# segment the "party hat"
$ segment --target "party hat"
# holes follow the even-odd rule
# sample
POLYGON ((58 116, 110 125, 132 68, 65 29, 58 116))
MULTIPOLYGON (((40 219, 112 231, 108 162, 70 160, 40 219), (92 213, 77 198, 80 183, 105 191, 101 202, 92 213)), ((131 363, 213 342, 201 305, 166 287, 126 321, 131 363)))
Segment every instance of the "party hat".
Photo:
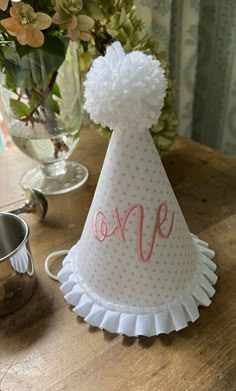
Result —
POLYGON ((81 238, 71 250, 63 263, 63 267, 58 276, 66 301, 74 306, 74 311, 90 324, 112 332, 134 336, 142 335, 150 336, 181 329, 187 326, 188 321, 195 321, 199 316, 198 305, 208 306, 215 291, 212 285, 218 280, 214 272, 216 267, 212 260, 214 253, 207 244, 190 233, 151 137, 148 128, 158 120, 167 84, 160 63, 152 57, 136 51, 125 55, 120 43, 114 43, 107 51, 106 55, 95 60, 87 78, 85 86, 86 108, 94 121, 114 129, 98 183, 81 238))

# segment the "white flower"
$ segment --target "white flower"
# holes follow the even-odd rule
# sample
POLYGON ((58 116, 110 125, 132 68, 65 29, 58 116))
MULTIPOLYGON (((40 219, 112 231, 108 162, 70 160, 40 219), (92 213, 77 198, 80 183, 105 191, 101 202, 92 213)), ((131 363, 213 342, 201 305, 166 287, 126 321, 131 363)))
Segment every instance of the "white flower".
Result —
POLYGON ((142 132, 150 128, 153 124, 157 122, 163 105, 167 86, 167 82, 159 61, 150 56, 138 51, 134 51, 130 53, 126 54, 118 41, 108 48, 105 56, 96 59, 87 75, 85 83, 85 103, 84 108, 90 114, 91 118, 94 122, 113 129, 119 129, 123 131, 135 131, 142 132))

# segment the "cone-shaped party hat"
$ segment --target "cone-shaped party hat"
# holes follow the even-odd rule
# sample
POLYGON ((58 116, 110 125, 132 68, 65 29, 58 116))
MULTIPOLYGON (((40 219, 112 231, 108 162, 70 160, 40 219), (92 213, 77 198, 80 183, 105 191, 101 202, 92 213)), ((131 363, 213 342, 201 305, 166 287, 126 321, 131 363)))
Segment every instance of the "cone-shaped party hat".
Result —
POLYGON ((211 260, 214 256, 214 252, 208 248, 207 244, 190 233, 161 162, 148 129, 153 123, 157 122, 163 102, 166 88, 166 79, 158 61, 140 52, 125 54, 120 44, 114 43, 107 51, 106 55, 95 60, 85 82, 85 107, 94 121, 114 129, 98 183, 81 238, 66 257, 58 277, 62 284, 61 289, 69 303, 75 306, 74 311, 92 325, 114 332, 131 336, 143 335, 149 336, 181 329, 187 326, 188 321, 195 321, 199 316, 198 308, 200 304, 207 306, 215 291, 212 285, 216 282, 215 265, 211 260))

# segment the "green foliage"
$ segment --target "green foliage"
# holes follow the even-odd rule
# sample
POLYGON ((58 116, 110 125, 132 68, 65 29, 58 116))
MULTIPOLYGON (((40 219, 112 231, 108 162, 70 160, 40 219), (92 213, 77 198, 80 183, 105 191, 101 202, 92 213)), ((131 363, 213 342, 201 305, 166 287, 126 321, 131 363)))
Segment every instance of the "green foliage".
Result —
POLYGON ((39 121, 39 112, 43 110, 48 112, 59 114, 60 110, 58 102, 54 97, 61 98, 61 94, 57 83, 56 82, 57 71, 65 59, 66 52, 69 40, 65 38, 63 40, 59 37, 49 36, 42 47, 40 49, 36 49, 26 46, 22 46, 13 41, 4 46, 0 46, 0 68, 3 74, 2 83, 4 87, 16 94, 19 98, 10 100, 10 107, 14 116, 19 120, 24 121, 27 126, 28 121, 32 124, 39 121), (25 101, 29 102, 26 105, 25 101))
POLYGON ((10 106, 12 111, 16 118, 20 120, 26 118, 30 113, 30 107, 26 105, 26 104, 22 102, 11 98, 10 101, 10 106))
POLYGON ((58 103, 57 100, 54 99, 52 95, 50 95, 49 99, 50 107, 54 113, 59 114, 60 114, 60 108, 58 103))
POLYGON ((55 36, 47 35, 43 46, 42 45, 42 50, 46 52, 48 54, 53 55, 59 57, 61 57, 62 61, 64 60, 66 54, 67 46, 68 48, 69 39, 65 37, 63 39, 59 37, 55 36))
MULTIPOLYGON (((22 45, 17 41, 17 37, 11 36, 0 23, 0 69, 4 86, 15 94, 15 99, 11 99, 10 106, 15 117, 23 122, 33 124, 39 120, 40 115, 49 115, 51 122, 55 124, 55 117, 60 111, 61 93, 57 83, 57 73, 65 58, 69 42, 69 38, 64 37, 65 27, 52 23, 50 27, 43 31, 44 37, 44 44, 39 48, 34 48, 27 45, 22 45)), ((91 34, 93 38, 89 41, 80 41, 79 56, 82 79, 84 79, 94 58, 105 53, 106 47, 116 40, 120 41, 126 52, 133 50, 140 50, 153 55, 160 60, 168 81, 168 88, 164 106, 158 123, 153 126, 150 131, 158 150, 162 154, 169 148, 175 137, 178 122, 172 108, 172 104, 174 93, 174 84, 169 78, 168 65, 164 54, 158 51, 158 45, 154 43, 151 37, 145 33, 143 23, 137 16, 133 0, 84 0, 81 14, 91 16, 95 21, 94 27, 91 34)), ((43 12, 52 17, 55 13, 56 0, 23 0, 23 2, 32 6, 35 12, 43 12)), ((99 133, 105 137, 110 138, 111 130, 100 126, 96 126, 99 133)), ((9 8, 4 12, 0 10, 0 20, 9 17, 9 8)))
POLYGON ((20 58, 21 58, 27 55, 33 51, 34 49, 31 47, 27 45, 22 46, 22 45, 19 44, 18 41, 15 41, 15 47, 16 51, 18 54, 20 58))
POLYGON ((52 97, 53 95, 59 98, 62 98, 60 90, 58 84, 56 82, 53 84, 52 91, 52 97))
MULTIPOLYGON (((133 0, 111 0, 108 2, 105 0, 97 0, 97 4, 103 16, 95 23, 94 34, 94 40, 90 45, 87 52, 83 50, 81 57, 83 68, 83 72, 88 69, 91 63, 91 59, 88 54, 92 52, 92 46, 94 45, 98 54, 104 54, 106 47, 116 40, 120 41, 126 52, 133 50, 139 50, 152 55, 159 59, 165 71, 166 76, 168 80, 168 88, 163 109, 158 123, 153 126, 150 131, 156 146, 160 154, 165 153, 169 148, 175 139, 178 122, 176 116, 173 111, 172 106, 174 91, 174 87, 173 83, 169 78, 169 71, 167 62, 164 53, 158 51, 158 45, 154 43, 149 35, 144 33, 144 27, 142 21, 137 18, 136 11, 133 0)), ((111 137, 111 129, 100 126, 95 126, 98 132, 103 136, 107 138, 111 137)))

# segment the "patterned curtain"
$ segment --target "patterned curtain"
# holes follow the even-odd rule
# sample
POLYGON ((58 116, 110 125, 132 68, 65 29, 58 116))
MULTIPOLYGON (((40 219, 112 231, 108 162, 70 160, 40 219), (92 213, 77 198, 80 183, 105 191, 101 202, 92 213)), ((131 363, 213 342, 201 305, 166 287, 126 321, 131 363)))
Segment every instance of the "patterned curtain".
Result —
POLYGON ((189 137, 229 154, 236 154, 236 0, 136 0, 138 11, 149 31, 159 44, 159 48, 166 51, 169 59, 171 74, 176 83, 176 92, 175 107, 180 123, 178 132, 182 135, 189 137))

